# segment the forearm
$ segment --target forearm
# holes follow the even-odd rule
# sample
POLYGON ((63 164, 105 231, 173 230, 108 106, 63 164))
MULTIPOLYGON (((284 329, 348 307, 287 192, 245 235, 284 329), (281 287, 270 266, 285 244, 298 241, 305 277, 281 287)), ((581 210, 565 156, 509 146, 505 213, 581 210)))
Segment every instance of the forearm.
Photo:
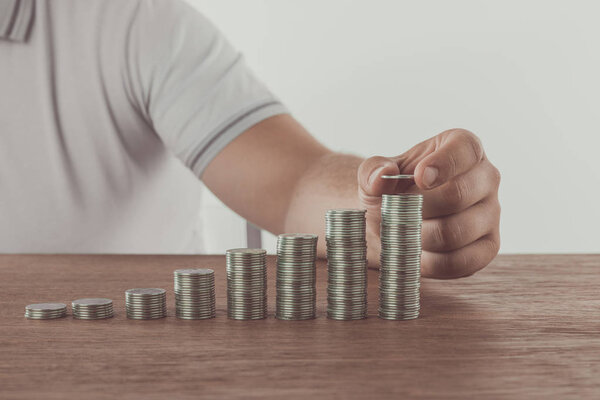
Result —
POLYGON ((374 157, 364 161, 359 157, 331 152, 317 141, 289 115, 278 115, 260 122, 231 142, 207 167, 202 177, 207 186, 227 205, 248 220, 273 233, 315 233, 320 235, 318 253, 322 258, 326 253, 325 236, 325 212, 333 208, 359 208, 367 210, 367 229, 368 259, 371 266, 378 265, 380 249, 379 228, 382 194, 403 191, 421 193, 424 198, 422 234, 422 269, 424 277, 453 278, 469 275, 487 265, 497 253, 500 242, 499 229, 500 207, 498 200, 499 173, 486 157, 479 139, 470 132, 458 129, 446 131, 417 145, 400 155, 392 158, 374 157), (405 188, 380 178, 382 174, 415 174, 414 184, 405 188))
POLYGON ((328 209, 337 208, 359 208, 357 177, 357 170, 363 159, 356 156, 337 153, 328 153, 320 158, 307 169, 295 186, 285 219, 285 232, 314 233, 319 235, 318 253, 320 257, 324 257, 326 252, 325 239, 325 214, 328 209))

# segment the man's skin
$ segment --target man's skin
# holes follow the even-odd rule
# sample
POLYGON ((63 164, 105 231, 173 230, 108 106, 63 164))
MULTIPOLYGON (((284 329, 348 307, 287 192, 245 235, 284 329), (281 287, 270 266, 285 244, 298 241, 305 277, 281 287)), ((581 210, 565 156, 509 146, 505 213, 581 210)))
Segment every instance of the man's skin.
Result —
POLYGON ((316 141, 291 115, 278 115, 265 120, 245 132, 227 146, 207 167, 202 177, 208 188, 233 210, 251 222, 275 234, 286 232, 319 233, 319 256, 325 257, 325 210, 333 208, 367 208, 367 235, 369 265, 378 266, 380 253, 379 228, 381 195, 385 193, 412 192, 423 193, 424 199, 422 237, 423 243, 422 276, 444 279, 468 276, 486 266, 497 254, 500 244, 499 226, 500 208, 498 197, 500 174, 487 158, 480 141, 473 133, 460 129, 449 130, 423 142, 397 157, 372 157, 367 159, 331 151, 316 141), (402 182, 381 179, 382 174, 415 174, 415 182, 402 182))

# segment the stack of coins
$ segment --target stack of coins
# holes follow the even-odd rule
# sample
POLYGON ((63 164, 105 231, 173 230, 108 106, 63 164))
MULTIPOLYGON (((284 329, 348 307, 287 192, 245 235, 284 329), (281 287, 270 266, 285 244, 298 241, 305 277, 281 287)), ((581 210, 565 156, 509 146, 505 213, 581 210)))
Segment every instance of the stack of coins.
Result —
POLYGON ((25 311, 25 317, 29 319, 41 320, 61 318, 66 316, 67 310, 67 306, 62 303, 39 303, 35 304, 31 304, 26 306, 25 311))
POLYGON ((327 314, 328 318, 339 320, 351 320, 367 318, 367 254, 365 210, 345 209, 327 210, 326 219, 326 230, 328 277, 328 303, 327 314))
POLYGON ((216 314, 215 301, 215 290, 214 271, 211 269, 179 269, 174 271, 174 287, 176 306, 176 317, 184 319, 205 319, 214 318, 216 314))
POLYGON ((419 317, 420 301, 420 276, 422 212, 423 196, 419 194, 399 194, 395 195, 383 195, 381 210, 381 257, 380 280, 380 301, 379 316, 384 319, 399 320, 413 319, 419 317))
POLYGON ((113 304, 112 300, 104 298, 85 298, 72 301, 72 307, 73 319, 93 320, 109 318, 113 317, 113 304))
POLYGON ((276 303, 276 318, 284 320, 304 320, 316 318, 316 267, 315 265, 318 236, 311 234, 283 234, 278 236, 277 248, 276 303))
POLYGON ((267 288, 266 265, 266 251, 262 249, 256 249, 240 248, 227 250, 226 255, 227 287, 228 315, 229 319, 243 320, 264 319, 267 315, 267 288))
POLYGON ((149 319, 157 319, 166 317, 166 292, 164 289, 156 288, 136 288, 134 289, 130 289, 125 292, 126 296, 126 308, 127 318, 134 319, 148 320, 149 319))

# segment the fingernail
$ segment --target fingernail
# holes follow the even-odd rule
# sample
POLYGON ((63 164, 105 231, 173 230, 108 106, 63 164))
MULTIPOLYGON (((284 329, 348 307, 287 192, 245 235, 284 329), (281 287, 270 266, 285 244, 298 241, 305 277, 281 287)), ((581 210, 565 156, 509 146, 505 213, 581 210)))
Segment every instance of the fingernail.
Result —
POLYGON ((434 167, 426 167, 423 174, 423 182, 425 186, 430 187, 434 185, 437 179, 438 175, 438 169, 434 167))
POLYGON ((372 172, 370 176, 369 177, 368 184, 371 185, 379 175, 380 173, 385 167, 379 167, 379 168, 372 172))

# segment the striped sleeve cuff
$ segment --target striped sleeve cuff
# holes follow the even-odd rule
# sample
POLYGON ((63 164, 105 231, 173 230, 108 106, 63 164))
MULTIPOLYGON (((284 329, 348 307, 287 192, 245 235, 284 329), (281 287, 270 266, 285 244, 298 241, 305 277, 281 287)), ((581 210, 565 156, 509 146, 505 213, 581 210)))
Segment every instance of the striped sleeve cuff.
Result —
POLYGON ((194 152, 194 156, 191 165, 192 171, 200 178, 205 169, 216 156, 232 141, 248 129, 260 122, 272 116, 289 113, 286 107, 277 100, 270 101, 265 101, 255 104, 240 111, 222 124, 209 135, 207 141, 203 141, 194 152))

